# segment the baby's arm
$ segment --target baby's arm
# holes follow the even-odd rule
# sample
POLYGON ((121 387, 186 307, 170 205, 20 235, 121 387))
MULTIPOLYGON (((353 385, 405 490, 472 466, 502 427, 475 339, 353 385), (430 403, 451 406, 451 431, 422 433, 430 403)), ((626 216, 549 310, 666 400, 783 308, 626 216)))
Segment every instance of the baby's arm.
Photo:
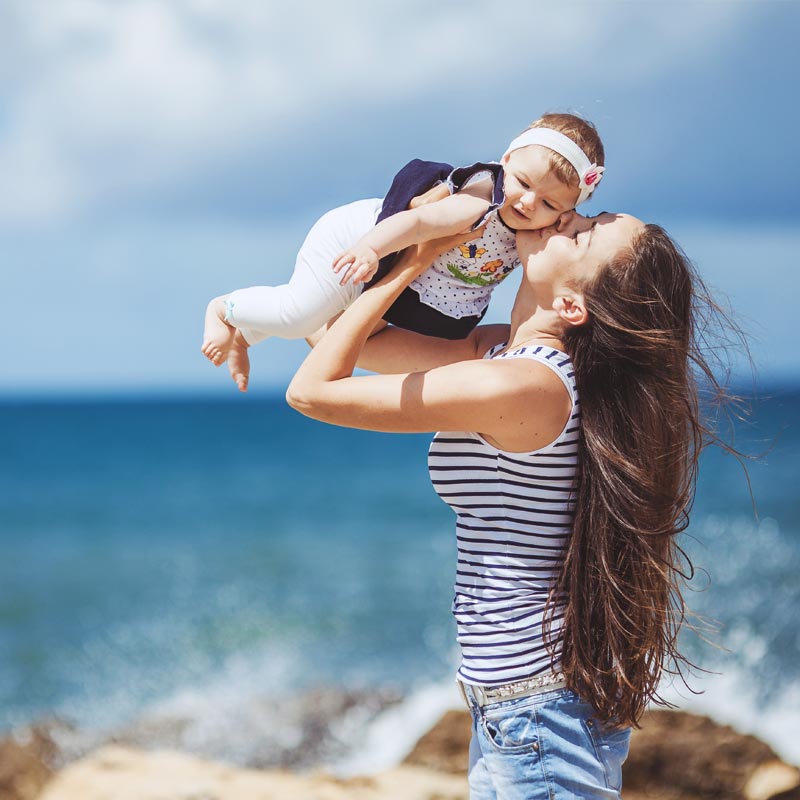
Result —
POLYGON ((346 250, 335 259, 332 270, 337 273, 344 271, 341 284, 351 280, 355 283, 367 281, 376 273, 380 259, 387 255, 424 242, 468 231, 476 221, 482 217, 489 207, 493 183, 487 178, 473 183, 455 194, 393 215, 381 221, 352 247, 346 250))

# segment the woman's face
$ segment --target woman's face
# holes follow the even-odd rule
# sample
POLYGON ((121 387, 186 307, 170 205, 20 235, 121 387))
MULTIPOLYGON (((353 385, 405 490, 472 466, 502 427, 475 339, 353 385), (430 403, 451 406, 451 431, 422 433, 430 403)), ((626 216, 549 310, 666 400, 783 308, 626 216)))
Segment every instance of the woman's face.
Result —
POLYGON ((526 266, 526 276, 531 283, 547 283, 556 291, 565 285, 577 285, 594 277, 598 270, 624 248, 630 246, 636 234, 643 230, 645 224, 630 215, 603 212, 593 217, 586 217, 574 211, 562 216, 558 223, 538 231, 520 231, 517 235, 517 247, 521 263, 526 266))

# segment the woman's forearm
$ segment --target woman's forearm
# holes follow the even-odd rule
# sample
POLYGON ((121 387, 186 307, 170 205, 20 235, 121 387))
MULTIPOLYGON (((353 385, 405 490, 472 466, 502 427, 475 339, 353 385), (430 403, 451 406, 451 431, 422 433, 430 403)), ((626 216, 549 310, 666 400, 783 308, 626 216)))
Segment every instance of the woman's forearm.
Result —
POLYGON ((431 260, 430 247, 409 248, 401 257, 391 272, 372 288, 364 293, 344 312, 307 356, 292 380, 287 391, 287 402, 294 407, 297 403, 310 402, 317 393, 324 391, 325 384, 352 375, 363 346, 376 323, 410 282, 428 266, 431 260))

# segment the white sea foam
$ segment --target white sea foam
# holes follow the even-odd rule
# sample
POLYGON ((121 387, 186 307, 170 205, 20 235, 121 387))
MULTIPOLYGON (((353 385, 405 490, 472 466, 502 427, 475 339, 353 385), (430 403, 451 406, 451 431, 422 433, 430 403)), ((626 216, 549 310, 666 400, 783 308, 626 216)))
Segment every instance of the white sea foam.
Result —
MULTIPOLYGON (((241 764, 254 764, 263 760, 263 754, 279 747, 285 750, 302 738, 299 726, 276 700, 274 687, 282 686, 290 693, 293 689, 291 678, 296 666, 290 647, 282 651, 273 645, 268 651, 232 654, 213 676, 181 687, 157 700, 139 707, 135 713, 122 718, 116 713, 109 715, 96 703, 79 718, 73 718, 73 726, 60 726, 52 732, 66 762, 100 745, 109 738, 147 747, 173 747, 211 758, 220 758, 241 764)), ((126 708, 134 703, 133 698, 126 698, 126 708)), ((136 689, 128 689, 132 697, 136 689)))
POLYGON ((301 740, 302 732, 285 713, 280 715, 280 724, 275 724, 279 708, 274 701, 274 687, 290 687, 288 677, 292 671, 292 660, 287 653, 279 654, 271 647, 269 654, 233 655, 227 660, 223 669, 216 677, 202 684, 183 688, 148 708, 143 719, 151 723, 181 720, 180 745, 192 752, 210 757, 223 757, 240 764, 257 763, 270 746, 290 747, 301 740))
POLYGON ((344 777, 360 774, 372 774, 396 765, 410 752, 416 743, 438 720, 448 709, 464 707, 454 679, 446 682, 433 683, 418 687, 401 703, 387 709, 374 718, 358 736, 358 749, 354 749, 346 756, 326 766, 336 774, 344 777))

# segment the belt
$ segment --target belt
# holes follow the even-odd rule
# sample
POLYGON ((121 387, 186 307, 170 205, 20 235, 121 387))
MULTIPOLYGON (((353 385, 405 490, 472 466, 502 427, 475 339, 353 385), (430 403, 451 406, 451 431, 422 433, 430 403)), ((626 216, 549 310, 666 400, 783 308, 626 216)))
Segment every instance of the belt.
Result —
POLYGON ((466 689, 468 687, 479 706, 484 706, 490 703, 530 696, 566 687, 566 682, 564 674, 560 672, 546 674, 503 685, 488 687, 466 683, 457 678, 462 695, 469 706, 469 702, 466 689))

